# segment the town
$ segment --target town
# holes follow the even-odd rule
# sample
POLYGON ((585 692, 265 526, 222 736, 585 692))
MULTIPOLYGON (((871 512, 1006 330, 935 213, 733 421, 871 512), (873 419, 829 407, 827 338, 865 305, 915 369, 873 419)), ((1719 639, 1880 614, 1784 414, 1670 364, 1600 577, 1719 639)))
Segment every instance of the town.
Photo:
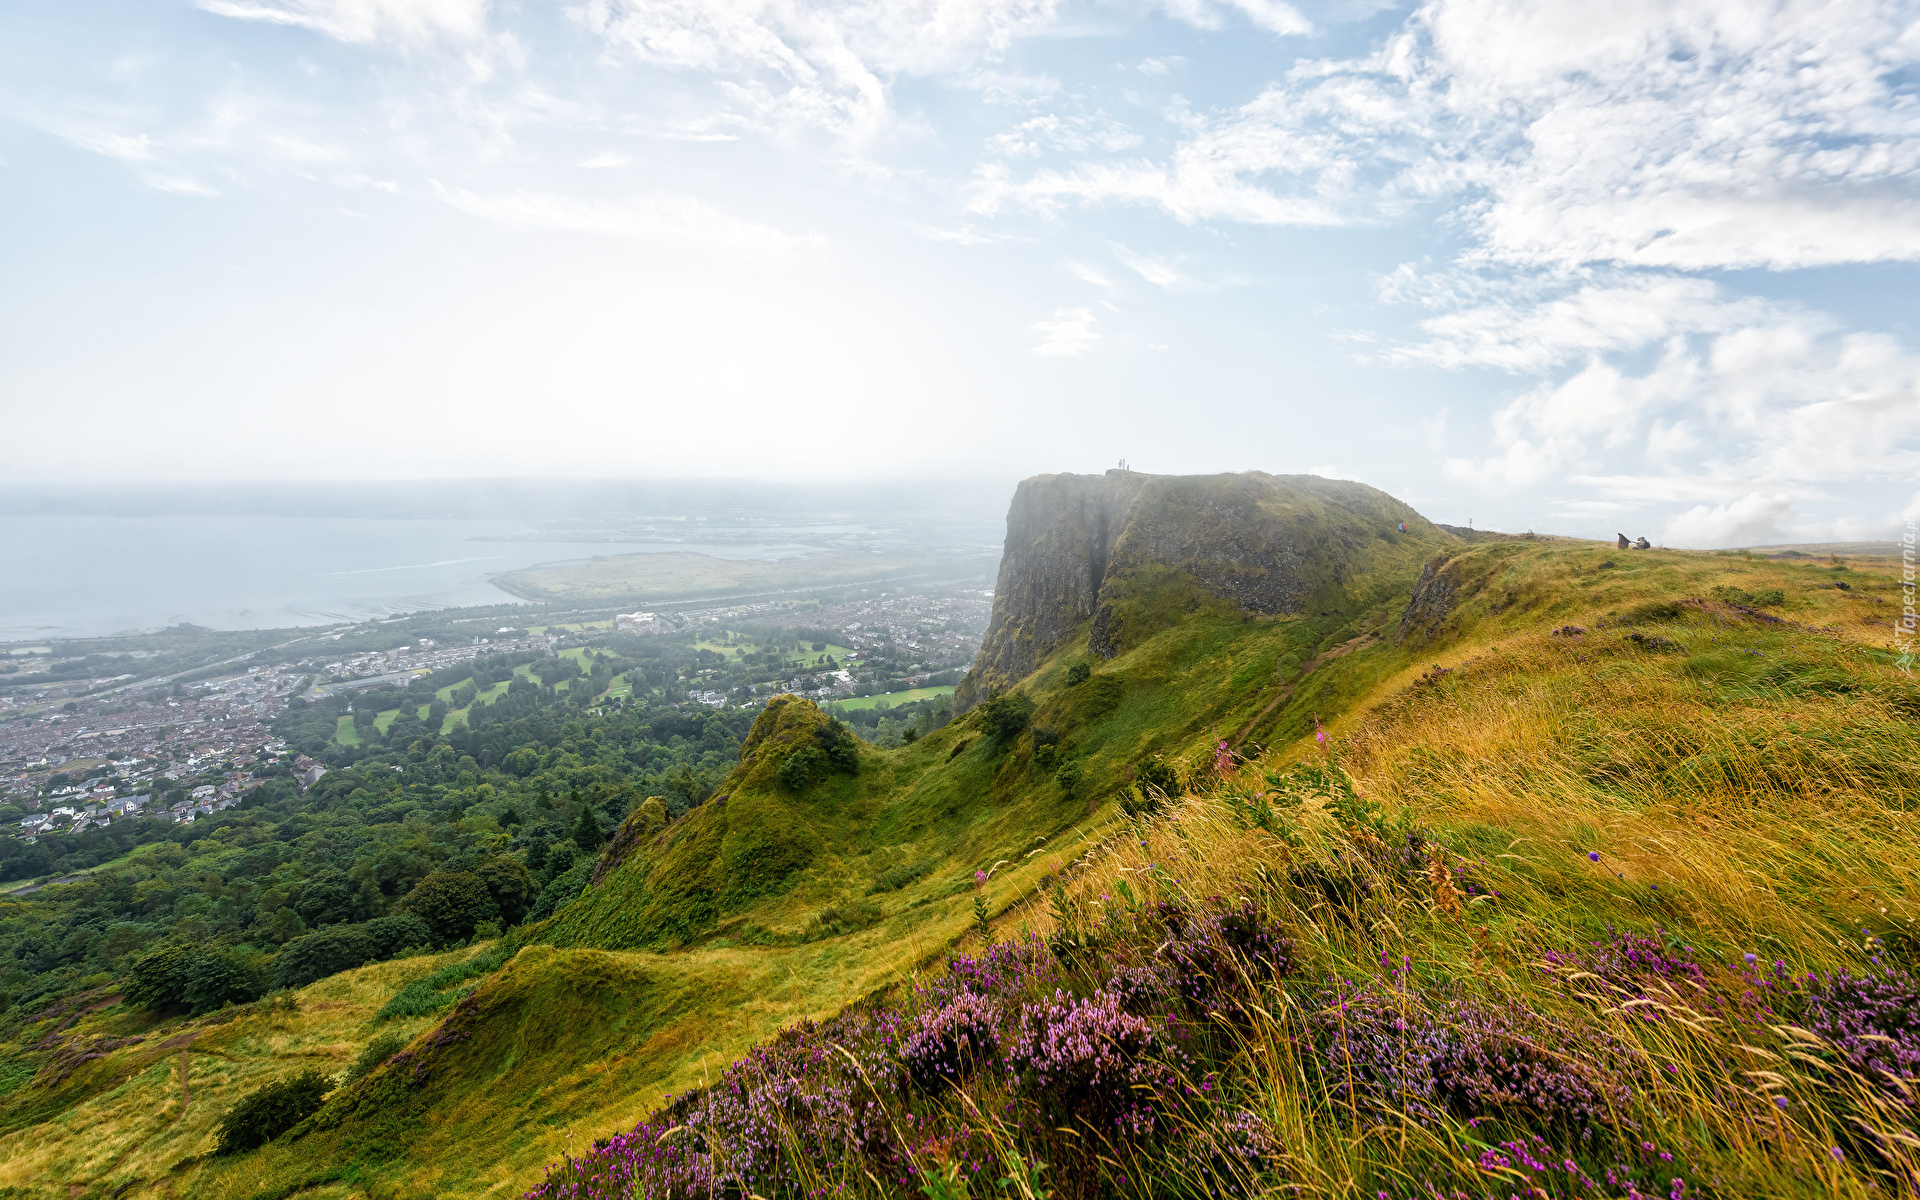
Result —
MULTIPOLYGON (((334 701, 348 718, 362 695, 360 728, 375 736, 392 725, 403 692, 432 683, 446 732, 468 721, 479 696, 453 708, 476 662, 508 662, 516 675, 540 680, 539 662, 558 659, 548 686, 597 704, 751 709, 784 691, 826 702, 908 693, 920 699, 949 693, 972 660, 991 616, 991 591, 946 594, 884 593, 826 603, 791 600, 630 613, 543 612, 539 624, 503 624, 496 609, 474 616, 442 612, 315 630, 229 636, 248 645, 217 645, 212 666, 153 673, 180 664, 180 652, 89 643, 1 647, 33 668, 12 673, 0 705, 0 830, 30 843, 48 834, 76 834, 137 817, 186 823, 232 806, 264 774, 291 775, 303 788, 356 753, 353 735, 336 733, 325 745, 292 746, 277 724, 290 705, 334 701)), ((212 631, 195 631, 204 640, 221 641, 212 631)))

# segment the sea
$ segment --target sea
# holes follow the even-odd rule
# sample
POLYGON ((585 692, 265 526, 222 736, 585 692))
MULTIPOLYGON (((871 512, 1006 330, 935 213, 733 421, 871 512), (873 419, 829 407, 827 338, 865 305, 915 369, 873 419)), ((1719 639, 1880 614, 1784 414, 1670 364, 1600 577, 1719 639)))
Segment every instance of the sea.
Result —
POLYGON ((658 552, 693 552, 734 559, 791 557, 813 547, 785 542, 726 544, 549 540, 528 524, 503 520, 410 519, 262 516, 60 516, 0 516, 0 642, 105 635, 156 629, 185 622, 217 629, 275 628, 334 623, 437 608, 518 602, 488 579, 498 573, 607 555, 658 552))

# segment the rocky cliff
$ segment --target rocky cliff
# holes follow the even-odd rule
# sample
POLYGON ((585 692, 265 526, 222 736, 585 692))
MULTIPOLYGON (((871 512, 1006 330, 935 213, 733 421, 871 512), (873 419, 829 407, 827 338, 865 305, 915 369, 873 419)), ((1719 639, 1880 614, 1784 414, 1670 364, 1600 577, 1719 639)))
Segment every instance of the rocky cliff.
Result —
POLYGON ((1109 659, 1151 634, 1178 613, 1208 602, 1226 603, 1253 617, 1340 610, 1351 602, 1356 586, 1371 586, 1383 571, 1411 574, 1431 553, 1456 540, 1392 497, 1362 484, 1255 472, 1206 476, 1155 476, 1111 470, 1102 476, 1043 475, 1022 482, 1013 498, 990 631, 955 700, 959 712, 1017 683, 1086 624, 1088 651, 1109 659))

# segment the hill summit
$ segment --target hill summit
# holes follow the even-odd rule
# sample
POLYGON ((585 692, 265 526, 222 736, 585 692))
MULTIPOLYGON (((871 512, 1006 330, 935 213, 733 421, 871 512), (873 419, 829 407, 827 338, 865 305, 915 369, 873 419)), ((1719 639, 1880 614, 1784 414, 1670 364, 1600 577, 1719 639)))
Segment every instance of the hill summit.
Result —
POLYGON ((1327 614, 1349 608, 1358 597, 1352 586, 1459 540, 1388 494, 1362 484, 1304 475, 1278 476, 1258 472, 1172 477, 1112 469, 1103 475, 1049 474, 1025 479, 1013 497, 990 629, 974 666, 956 693, 956 710, 962 712, 1023 679, 1088 621, 1087 647, 1106 660, 1204 606, 1230 605, 1245 615, 1327 614))

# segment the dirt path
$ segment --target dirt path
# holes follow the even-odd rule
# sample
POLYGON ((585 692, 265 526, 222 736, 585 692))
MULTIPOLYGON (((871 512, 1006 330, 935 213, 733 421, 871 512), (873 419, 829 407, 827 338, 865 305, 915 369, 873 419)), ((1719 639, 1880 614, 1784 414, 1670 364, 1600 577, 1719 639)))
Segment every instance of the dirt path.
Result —
POLYGON ((1239 729, 1233 740, 1232 747, 1237 750, 1255 727, 1281 705, 1291 698, 1300 683, 1319 667, 1356 649, 1363 643, 1376 638, 1376 634, 1369 633, 1360 635, 1329 650, 1320 652, 1302 666, 1295 676, 1281 687, 1274 698, 1257 714, 1239 729))

